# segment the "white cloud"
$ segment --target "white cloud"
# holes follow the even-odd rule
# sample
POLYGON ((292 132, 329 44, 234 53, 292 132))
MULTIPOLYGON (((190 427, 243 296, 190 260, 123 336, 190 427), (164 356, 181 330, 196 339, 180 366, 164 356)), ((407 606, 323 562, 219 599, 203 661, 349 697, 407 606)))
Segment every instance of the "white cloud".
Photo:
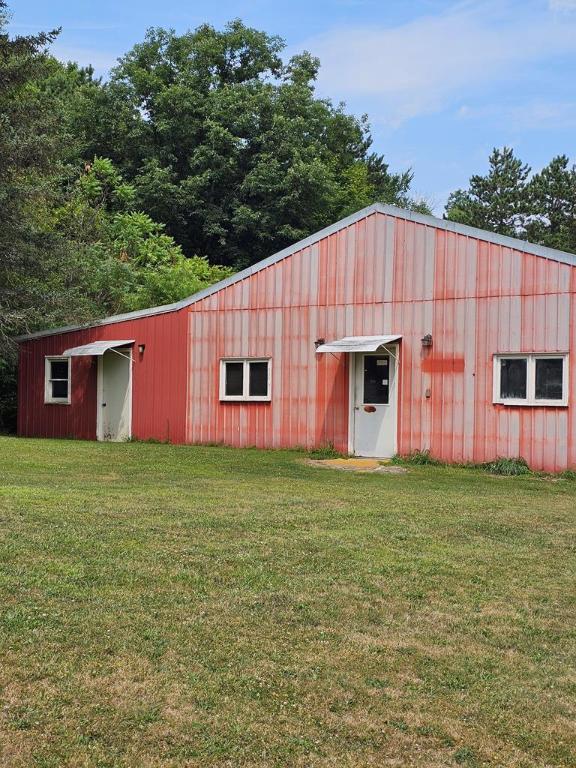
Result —
MULTIPOLYGON (((521 78, 526 66, 555 56, 576 51, 576 19, 563 17, 561 21, 553 14, 539 12, 513 0, 509 2, 460 3, 439 15, 421 17, 396 27, 361 26, 334 30, 305 41, 303 45, 321 59, 319 85, 322 93, 369 101, 373 117, 375 103, 382 116, 381 120, 395 126, 407 119, 442 109, 452 100, 479 86, 521 78)), ((576 0, 550 0, 554 2, 576 2, 576 0)))

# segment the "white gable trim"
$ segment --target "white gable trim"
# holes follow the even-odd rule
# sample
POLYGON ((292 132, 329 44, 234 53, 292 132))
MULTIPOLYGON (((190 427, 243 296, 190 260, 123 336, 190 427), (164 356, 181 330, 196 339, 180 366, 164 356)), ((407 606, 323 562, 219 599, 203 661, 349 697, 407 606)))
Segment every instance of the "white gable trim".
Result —
POLYGON ((576 255, 566 252, 527 242, 519 239, 501 235, 447 220, 380 203, 375 203, 309 236, 257 263, 221 281, 186 298, 174 303, 107 317, 93 323, 84 325, 74 325, 44 330, 18 337, 16 341, 21 341, 80 330, 177 311, 193 304, 268 267, 369 216, 378 213, 477 239, 572 266, 576 266, 576 255))

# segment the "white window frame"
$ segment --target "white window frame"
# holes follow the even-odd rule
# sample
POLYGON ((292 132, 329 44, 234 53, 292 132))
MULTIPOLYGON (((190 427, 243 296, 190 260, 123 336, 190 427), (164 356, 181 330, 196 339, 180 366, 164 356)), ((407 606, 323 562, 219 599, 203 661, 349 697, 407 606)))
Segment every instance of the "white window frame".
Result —
POLYGON ((44 400, 45 404, 56 404, 69 405, 71 402, 71 358, 66 356, 45 356, 45 377, 44 400), (68 374, 67 378, 68 386, 68 395, 64 398, 57 398, 52 396, 52 389, 51 385, 52 381, 64 381, 64 379, 51 379, 51 362, 60 362, 64 361, 67 362, 68 366, 68 374))
POLYGON ((261 357, 247 358, 229 357, 220 360, 220 401, 229 402, 267 402, 271 401, 272 372, 272 363, 271 358, 261 357), (267 363, 267 390, 268 394, 265 396, 249 396, 249 365, 252 363, 267 363), (226 363, 243 363, 243 395, 226 395, 226 363))
POLYGON ((569 388, 568 377, 569 371, 568 354, 564 352, 556 353, 499 353, 493 356, 493 403, 511 406, 523 406, 538 407, 543 406, 566 407, 568 403, 568 394, 569 388), (536 383, 536 361, 542 359, 562 359, 563 363, 562 379, 563 391, 562 399, 553 400, 549 399, 537 399, 535 395, 536 383), (501 398, 501 359, 525 359, 527 363, 527 381, 526 398, 501 398))

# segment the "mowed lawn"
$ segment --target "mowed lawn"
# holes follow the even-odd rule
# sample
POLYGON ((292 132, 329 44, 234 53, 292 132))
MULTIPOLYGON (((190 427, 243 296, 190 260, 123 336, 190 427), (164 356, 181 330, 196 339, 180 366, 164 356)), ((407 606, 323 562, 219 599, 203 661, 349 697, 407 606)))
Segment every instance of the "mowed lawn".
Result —
POLYGON ((0 766, 52 767, 251 766, 576 766, 576 551, 576 482, 533 477, 501 478, 476 470, 412 466, 405 475, 362 475, 306 466, 304 453, 140 444, 104 444, 0 438, 0 766))

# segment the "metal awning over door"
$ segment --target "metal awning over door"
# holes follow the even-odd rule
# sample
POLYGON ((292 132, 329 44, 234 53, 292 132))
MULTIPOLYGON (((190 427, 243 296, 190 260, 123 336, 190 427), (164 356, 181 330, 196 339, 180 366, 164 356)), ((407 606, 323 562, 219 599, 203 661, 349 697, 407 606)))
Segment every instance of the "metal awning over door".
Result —
POLYGON ((333 353, 354 352, 375 352, 381 347, 400 340, 403 336, 397 334, 393 335, 373 336, 362 336, 346 337, 330 342, 319 345, 316 350, 317 353, 322 353, 329 352, 333 353))
POLYGON ((62 354, 62 356, 72 357, 79 356, 100 356, 109 350, 132 345, 135 340, 110 340, 108 341, 99 341, 67 349, 62 354))

